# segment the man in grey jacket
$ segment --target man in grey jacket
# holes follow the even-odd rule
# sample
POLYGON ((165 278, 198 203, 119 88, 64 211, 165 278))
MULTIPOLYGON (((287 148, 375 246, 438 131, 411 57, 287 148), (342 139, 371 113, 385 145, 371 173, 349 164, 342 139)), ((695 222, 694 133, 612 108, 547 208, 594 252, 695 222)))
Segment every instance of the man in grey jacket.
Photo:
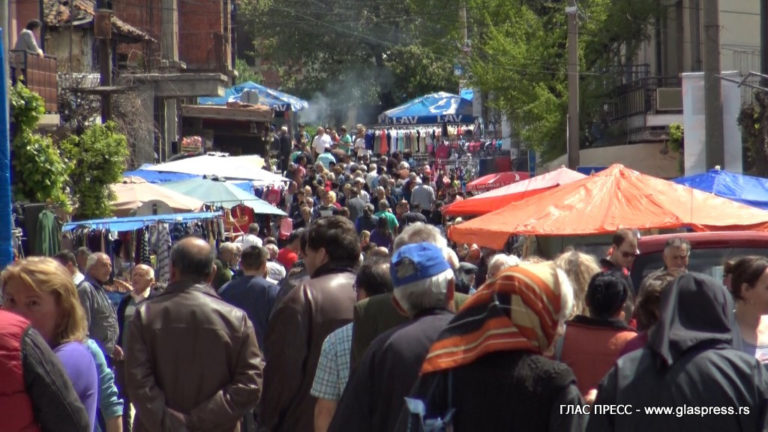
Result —
POLYGON ((116 344, 119 330, 115 312, 103 286, 109 279, 112 269, 111 257, 104 253, 98 252, 89 255, 86 265, 86 277, 77 287, 78 295, 87 319, 89 337, 97 341, 107 357, 114 360, 121 360, 123 356, 122 349, 116 344))

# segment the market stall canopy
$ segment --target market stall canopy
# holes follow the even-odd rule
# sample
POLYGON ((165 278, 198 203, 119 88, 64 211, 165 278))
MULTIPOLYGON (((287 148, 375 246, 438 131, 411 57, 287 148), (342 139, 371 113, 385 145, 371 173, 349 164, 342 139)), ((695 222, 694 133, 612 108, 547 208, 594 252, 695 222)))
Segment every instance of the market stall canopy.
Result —
POLYGON ((512 202, 516 202, 558 186, 566 184, 585 178, 586 176, 576 171, 561 167, 556 170, 501 187, 461 201, 457 201, 445 207, 443 213, 447 216, 457 216, 480 215, 494 211, 512 202))
POLYGON ((275 111, 300 111, 309 107, 308 102, 295 96, 249 81, 235 85, 225 90, 224 96, 218 97, 198 97, 198 104, 203 105, 224 105, 228 102, 234 101, 243 102, 248 102, 241 97, 246 90, 254 91, 258 94, 259 104, 268 106, 275 111))
POLYGON ((715 231, 738 230, 768 231, 768 212, 665 180, 640 173, 616 163, 603 171, 583 179, 551 189, 519 202, 514 202, 498 210, 452 227, 449 231, 449 238, 460 243, 472 243, 501 250, 510 234, 568 236, 612 233, 621 228, 653 229, 689 227, 697 231, 715 231))
POLYGON ((508 171, 505 172, 489 174, 478 178, 468 183, 466 186, 467 191, 474 193, 479 193, 493 190, 530 178, 530 174, 528 172, 516 171, 508 171))
POLYGON ((110 185, 110 187, 117 197, 112 202, 114 216, 120 217, 131 216, 141 212, 142 206, 155 204, 170 213, 193 212, 201 210, 204 203, 200 200, 150 183, 139 177, 124 177, 123 182, 110 185))
POLYGON ((196 178, 177 182, 173 182, 162 184, 162 187, 168 188, 177 192, 197 198, 208 204, 230 208, 239 204, 243 204, 253 209, 255 214, 259 214, 283 216, 287 216, 285 212, 250 193, 244 191, 231 183, 225 181, 202 178, 196 178))
MULTIPOLYGON (((288 180, 281 176, 260 168, 258 159, 241 157, 225 156, 217 154, 206 154, 177 160, 144 168, 151 171, 184 173, 201 176, 208 175, 214 175, 222 178, 248 180, 261 185, 278 184, 288 180)), ((259 158, 262 162, 263 167, 263 159, 259 158)))
POLYGON ((690 176, 677 178, 673 182, 707 192, 745 204, 763 209, 768 211, 768 179, 764 178, 739 174, 716 168, 707 172, 690 176))
MULTIPOLYGON (((391 125, 437 124, 444 123, 472 123, 475 119, 472 113, 472 100, 461 96, 445 92, 437 92, 414 99, 404 104, 386 111, 379 116, 379 123, 391 125)), ((471 93, 464 93, 468 96, 471 93)))
POLYGON ((222 216, 222 212, 198 212, 194 213, 183 213, 152 215, 117 218, 96 219, 70 222, 61 227, 63 231, 70 231, 82 226, 94 229, 107 229, 118 232, 130 231, 142 228, 159 222, 174 223, 210 219, 222 216))
POLYGON ((185 180, 191 178, 201 177, 200 175, 192 174, 169 172, 161 172, 144 169, 152 164, 146 164, 136 170, 123 172, 123 177, 138 177, 144 179, 146 182, 154 184, 185 180))

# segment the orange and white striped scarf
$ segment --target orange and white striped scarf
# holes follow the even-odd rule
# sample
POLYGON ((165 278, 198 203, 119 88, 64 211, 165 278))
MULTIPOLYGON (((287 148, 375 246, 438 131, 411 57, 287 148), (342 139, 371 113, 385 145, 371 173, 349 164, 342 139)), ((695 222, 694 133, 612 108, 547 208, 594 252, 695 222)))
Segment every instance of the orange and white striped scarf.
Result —
POLYGON ((556 335, 561 308, 561 290, 571 287, 561 287, 554 264, 549 262, 534 264, 526 264, 505 269, 495 278, 489 281, 464 304, 460 311, 432 345, 421 369, 422 374, 445 370, 472 363, 482 356, 491 352, 521 350, 541 353, 550 347, 556 335))

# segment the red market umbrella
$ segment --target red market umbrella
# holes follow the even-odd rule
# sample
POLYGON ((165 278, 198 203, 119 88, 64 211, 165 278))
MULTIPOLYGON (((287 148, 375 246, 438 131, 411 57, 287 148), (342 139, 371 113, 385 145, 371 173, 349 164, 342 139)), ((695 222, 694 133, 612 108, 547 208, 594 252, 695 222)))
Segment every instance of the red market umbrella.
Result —
POLYGON ((564 167, 556 170, 498 188, 464 200, 455 202, 445 207, 442 213, 447 216, 457 216, 480 215, 494 211, 512 202, 519 201, 557 186, 567 184, 586 177, 585 175, 564 167))
POLYGON ((496 173, 480 177, 472 181, 466 185, 467 191, 474 193, 478 193, 492 190, 523 180, 527 179, 531 176, 528 172, 516 171, 510 171, 506 172, 496 173))
POLYGON ((720 231, 737 230, 768 231, 768 211, 749 206, 721 197, 631 170, 617 163, 605 170, 586 178, 541 193, 524 201, 514 202, 498 210, 452 227, 448 236, 457 243, 472 243, 496 249, 502 248, 510 234, 560 236, 602 234, 612 233, 621 228, 652 229, 669 229, 689 227, 696 231, 720 231))

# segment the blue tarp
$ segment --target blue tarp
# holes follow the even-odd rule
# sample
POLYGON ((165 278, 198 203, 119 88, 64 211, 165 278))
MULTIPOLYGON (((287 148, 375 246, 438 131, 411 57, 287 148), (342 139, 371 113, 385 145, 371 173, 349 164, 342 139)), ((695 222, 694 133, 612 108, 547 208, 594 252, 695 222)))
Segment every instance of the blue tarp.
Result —
POLYGON ((127 171, 123 173, 123 177, 135 176, 143 179, 150 183, 162 183, 185 180, 192 178, 199 178, 199 175, 182 173, 153 171, 142 169, 138 169, 133 171, 127 171))
POLYGON ((117 218, 97 219, 71 222, 66 224, 62 227, 62 231, 70 231, 79 226, 86 226, 93 229, 107 229, 118 232, 135 230, 158 222, 174 223, 214 218, 222 215, 222 212, 198 212, 196 213, 180 213, 156 215, 137 216, 131 217, 117 218))
POLYGON ((768 210, 768 179, 764 178, 739 174, 719 169, 712 169, 705 173, 682 177, 672 180, 676 183, 697 189, 752 206, 768 210))
POLYGON ((250 81, 235 85, 227 89, 222 97, 198 97, 198 104, 203 105, 224 105, 229 101, 240 101, 241 94, 246 90, 253 90, 257 92, 259 96, 259 104, 266 105, 275 111, 299 111, 308 108, 308 102, 295 96, 276 90, 261 85, 250 81))
POLYGON ((464 90, 461 96, 444 92, 433 93, 412 100, 402 105, 384 112, 379 117, 379 123, 383 124, 398 125, 427 124, 454 123, 472 123, 475 119, 472 111, 472 100, 473 94, 471 90, 464 90))

